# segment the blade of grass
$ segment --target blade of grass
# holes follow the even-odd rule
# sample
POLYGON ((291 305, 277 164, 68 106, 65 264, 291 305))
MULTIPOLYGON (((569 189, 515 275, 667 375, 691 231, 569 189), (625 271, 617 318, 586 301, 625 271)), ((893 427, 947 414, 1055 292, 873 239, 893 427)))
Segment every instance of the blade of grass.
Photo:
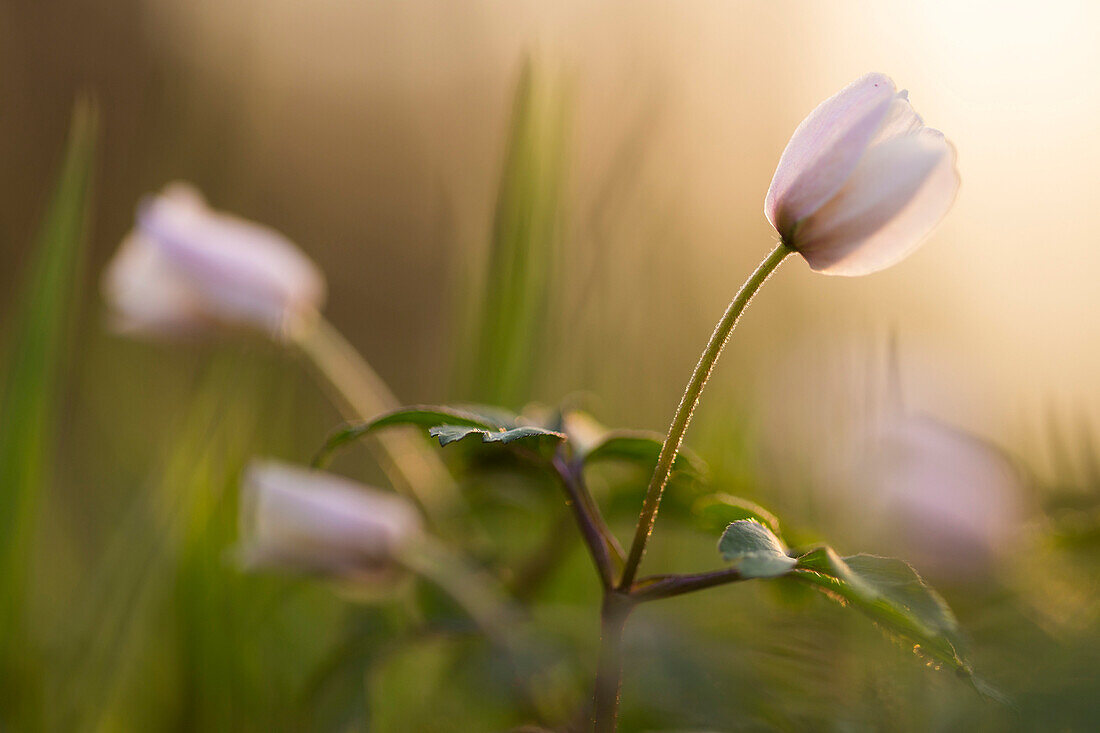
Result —
POLYGON ((82 98, 75 105, 64 159, 58 181, 34 246, 31 265, 9 329, 0 395, 0 629, 0 664, 7 684, 0 685, 0 719, 16 728, 20 713, 32 710, 34 670, 25 668, 34 660, 27 650, 29 626, 24 615, 30 572, 29 565, 39 499, 49 479, 53 436, 61 386, 66 367, 70 334, 76 311, 81 268, 84 257, 90 187, 97 122, 96 108, 90 99, 82 98))
POLYGON ((461 347, 465 352, 467 340, 476 345, 476 361, 472 369, 467 367, 464 382, 470 393, 483 402, 518 407, 530 398, 548 313, 555 257, 562 234, 562 200, 565 181, 565 158, 568 110, 567 95, 561 80, 548 77, 529 58, 524 64, 515 90, 508 140, 498 190, 491 235, 482 283, 471 283, 466 295, 473 301, 473 293, 481 293, 480 304, 461 347))
POLYGON ((273 426, 265 394, 284 394, 258 361, 238 357, 224 357, 210 363, 186 401, 188 409, 164 427, 164 455, 153 463, 147 484, 137 487, 106 551, 89 568, 87 581, 74 591, 69 634, 62 645, 65 655, 50 691, 57 703, 49 712, 51 730, 167 729, 190 730, 267 730, 296 727, 293 706, 313 664, 331 651, 329 637, 344 606, 324 588, 313 589, 277 579, 243 575, 231 559, 236 535, 236 490, 242 468, 273 426))

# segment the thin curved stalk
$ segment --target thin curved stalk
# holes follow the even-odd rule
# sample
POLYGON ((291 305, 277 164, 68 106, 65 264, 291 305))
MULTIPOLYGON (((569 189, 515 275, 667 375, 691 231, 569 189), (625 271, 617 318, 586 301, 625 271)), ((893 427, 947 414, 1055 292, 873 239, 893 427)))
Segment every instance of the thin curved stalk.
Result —
POLYGON ((648 486, 631 548, 625 564, 619 588, 628 590, 633 584, 655 522, 662 494, 671 473, 672 467, 695 408, 712 371, 740 316, 754 295, 785 258, 794 251, 781 242, 757 268, 744 284, 729 305, 714 331, 696 366, 676 412, 661 450, 655 470, 648 486))
MULTIPOLYGON (((318 315, 315 319, 290 332, 289 339, 315 366, 331 385, 342 413, 349 420, 368 420, 383 412, 400 407, 400 403, 372 367, 333 325, 318 315)), ((379 433, 371 445, 385 473, 398 491, 415 500, 435 524, 440 524, 450 508, 458 504, 461 498, 453 478, 436 454, 429 449, 415 430, 398 428, 379 433)))

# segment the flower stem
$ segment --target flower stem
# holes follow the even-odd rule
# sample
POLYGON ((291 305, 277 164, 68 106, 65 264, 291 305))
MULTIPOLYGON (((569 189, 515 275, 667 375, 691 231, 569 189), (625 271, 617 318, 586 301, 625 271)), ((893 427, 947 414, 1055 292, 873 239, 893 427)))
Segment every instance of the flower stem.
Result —
MULTIPOLYGON (((400 404, 386 384, 359 353, 330 322, 318 316, 289 331, 289 339, 316 367, 332 386, 339 407, 345 418, 369 420, 382 412, 398 408, 400 404)), ((396 490, 415 500, 435 524, 439 524, 449 508, 457 504, 460 498, 453 478, 438 457, 424 445, 418 434, 410 429, 395 429, 379 434, 371 444, 377 458, 396 490)))
POLYGON ((568 506, 573 514, 600 578, 601 584, 605 590, 613 589, 616 563, 622 563, 622 553, 617 541, 606 524, 596 504, 584 483, 580 467, 570 465, 560 452, 551 462, 566 492, 568 506))
POLYGON ((601 642, 594 693, 592 721, 594 733, 614 733, 617 728, 622 672, 622 658, 621 653, 623 630, 634 604, 629 595, 614 590, 605 594, 601 615, 601 642))
POLYGON ((624 590, 631 588, 646 548, 647 542, 655 522, 662 494, 671 473, 672 467, 695 408, 710 375, 741 314, 757 291, 781 263, 793 251, 781 242, 756 269, 730 303, 714 331, 696 366, 673 419, 660 453, 656 467, 647 489, 632 545, 625 564, 619 587, 624 590))
POLYGON ((739 570, 730 568, 722 570, 691 574, 660 576, 641 579, 632 589, 630 595, 638 603, 672 597, 713 587, 743 580, 739 570))

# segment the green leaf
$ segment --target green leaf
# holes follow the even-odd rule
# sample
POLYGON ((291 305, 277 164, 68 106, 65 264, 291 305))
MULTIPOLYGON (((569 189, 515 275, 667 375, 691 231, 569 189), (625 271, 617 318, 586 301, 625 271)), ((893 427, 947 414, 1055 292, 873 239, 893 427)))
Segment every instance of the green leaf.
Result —
POLYGON ((400 409, 376 418, 369 423, 371 429, 400 425, 408 425, 428 427, 443 424, 461 425, 489 429, 499 429, 511 427, 511 422, 503 422, 497 417, 459 407, 437 406, 414 406, 400 409))
MULTIPOLYGON (((650 471, 656 464, 665 438, 657 433, 621 430, 609 432, 583 456, 586 463, 608 460, 617 460, 638 463, 650 471)), ((673 470, 695 477, 700 477, 707 472, 704 462, 689 451, 681 449, 674 462, 673 470)))
POLYGON ((511 414, 499 409, 493 414, 481 407, 461 408, 442 406, 413 406, 403 408, 384 414, 369 421, 345 425, 335 431, 316 454, 312 462, 315 467, 323 466, 337 449, 370 433, 386 427, 403 426, 433 427, 442 425, 463 426, 492 431, 499 431, 513 426, 504 420, 511 414))
POLYGON ((716 531, 726 527, 733 522, 741 520, 754 520, 762 524, 780 537, 779 520, 770 512, 751 501, 724 493, 716 493, 700 497, 693 505, 692 512, 698 519, 700 524, 709 531, 716 531))
POLYGON ((970 668, 960 654, 959 628, 956 618, 942 597, 924 581, 911 566, 900 560, 863 554, 842 558, 830 547, 820 547, 798 558, 798 569, 792 576, 825 592, 836 600, 860 609, 889 631, 914 644, 914 651, 969 675, 970 668))
POLYGON ((439 439, 440 445, 445 446, 472 436, 479 436, 484 443, 492 443, 496 442, 505 444, 521 442, 537 449, 555 446, 567 439, 564 434, 542 428, 531 426, 524 426, 510 429, 492 430, 469 426, 455 425, 440 425, 430 428, 429 434, 439 439))
POLYGON ((787 549, 780 539, 767 527, 759 522, 751 519, 734 521, 727 527, 718 544, 718 548, 724 559, 740 570, 743 577, 750 578, 765 578, 785 575, 795 567, 797 561, 787 555, 787 549))

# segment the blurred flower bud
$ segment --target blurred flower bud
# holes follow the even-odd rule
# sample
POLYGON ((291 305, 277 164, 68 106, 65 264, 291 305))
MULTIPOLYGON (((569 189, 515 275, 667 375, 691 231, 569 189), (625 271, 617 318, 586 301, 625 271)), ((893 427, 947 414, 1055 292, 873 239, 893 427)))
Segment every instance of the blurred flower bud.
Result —
POLYGON ((897 92, 893 81, 883 74, 866 74, 817 107, 796 129, 780 159, 765 201, 765 215, 787 245, 801 254, 815 271, 837 275, 864 275, 890 266, 912 253, 952 206, 959 184, 954 147, 936 130, 926 127, 909 102, 905 91, 897 92))
POLYGON ((240 510, 241 560, 247 568, 282 568, 313 572, 348 580, 369 579, 395 569, 395 553, 403 544, 420 535, 421 523, 416 509, 402 497, 372 489, 336 475, 267 460, 253 462, 244 475, 240 510))
POLYGON ((321 272, 295 245, 274 230, 210 209, 196 190, 178 182, 139 204, 135 228, 127 236, 104 274, 103 293, 112 310, 113 325, 121 332, 154 335, 175 335, 197 332, 216 325, 241 325, 259 329, 273 336, 279 336, 298 319, 316 312, 324 302, 325 284, 321 272))
POLYGON ((863 478, 865 518, 874 520, 883 540, 919 569, 943 577, 966 577, 984 572, 999 551, 1007 547, 1020 530, 1024 482, 1019 467, 1003 452, 984 440, 927 417, 898 416, 886 421, 871 437, 868 466, 863 478))

